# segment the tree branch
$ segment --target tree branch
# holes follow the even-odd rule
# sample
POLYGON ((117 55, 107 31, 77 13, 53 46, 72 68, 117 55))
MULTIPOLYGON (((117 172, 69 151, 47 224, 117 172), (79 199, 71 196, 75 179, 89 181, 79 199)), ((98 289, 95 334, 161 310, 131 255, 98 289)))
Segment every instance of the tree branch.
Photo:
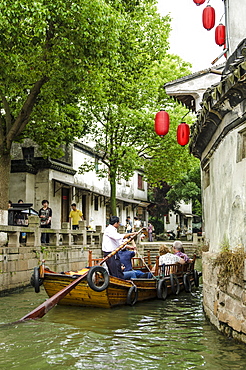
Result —
POLYGON ((6 134, 8 133, 11 128, 12 121, 12 117, 10 112, 10 108, 8 102, 6 98, 3 94, 1 94, 1 98, 3 103, 3 106, 6 114, 5 118, 6 117, 5 121, 6 127, 6 134))
POLYGON ((26 126, 29 121, 31 113, 32 113, 33 107, 36 101, 37 96, 40 94, 41 87, 48 81, 48 78, 45 76, 34 84, 18 116, 6 136, 7 147, 10 148, 12 143, 16 137, 20 135, 22 133, 26 126))

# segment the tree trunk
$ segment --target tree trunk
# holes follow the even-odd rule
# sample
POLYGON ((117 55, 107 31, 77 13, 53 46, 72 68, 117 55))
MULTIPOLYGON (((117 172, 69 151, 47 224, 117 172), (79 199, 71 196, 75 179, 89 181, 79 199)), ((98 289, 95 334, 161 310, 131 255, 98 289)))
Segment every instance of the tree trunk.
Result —
POLYGON ((111 216, 115 216, 117 215, 116 212, 116 172, 111 170, 110 171, 110 185, 111 191, 110 206, 110 210, 111 216))
POLYGON ((6 210, 8 209, 9 191, 9 185, 11 166, 11 159, 10 152, 4 152, 4 150, 0 148, 0 210, 6 210))

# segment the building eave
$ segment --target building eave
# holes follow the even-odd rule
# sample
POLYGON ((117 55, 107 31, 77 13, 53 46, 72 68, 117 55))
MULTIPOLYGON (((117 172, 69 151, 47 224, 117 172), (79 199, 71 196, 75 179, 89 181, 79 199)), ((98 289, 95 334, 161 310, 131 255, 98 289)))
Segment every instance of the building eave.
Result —
MULTIPOLYGON (((228 61, 225 67, 221 81, 218 84, 207 89, 203 97, 201 104, 202 108, 198 113, 196 122, 191 127, 191 131, 190 152, 196 157, 201 158, 203 152, 211 140, 219 125, 225 116, 227 114, 233 110, 236 106, 246 99, 246 59, 244 55, 246 50, 246 38, 239 46, 238 48, 228 61)), ((224 129, 220 136, 220 142, 228 130, 224 129)))

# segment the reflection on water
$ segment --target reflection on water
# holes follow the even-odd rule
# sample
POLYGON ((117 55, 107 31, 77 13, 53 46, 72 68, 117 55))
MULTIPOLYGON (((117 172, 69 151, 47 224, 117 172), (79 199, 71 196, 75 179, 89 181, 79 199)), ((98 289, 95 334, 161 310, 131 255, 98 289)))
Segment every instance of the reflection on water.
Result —
MULTIPOLYGON (((30 369, 34 370, 49 369, 117 369, 131 370, 168 369, 207 369, 211 370, 238 369, 246 369, 245 345, 237 343, 224 337, 212 327, 204 318, 201 302, 201 289, 189 294, 182 293, 176 298, 170 298, 164 302, 157 300, 138 304, 133 307, 124 306, 108 310, 57 306, 41 319, 20 324, 1 326, 0 331, 0 369, 30 369)), ((1 297, 0 320, 2 324, 14 321, 25 315, 44 300, 46 296, 43 290, 38 295, 28 288, 22 293, 1 297)))

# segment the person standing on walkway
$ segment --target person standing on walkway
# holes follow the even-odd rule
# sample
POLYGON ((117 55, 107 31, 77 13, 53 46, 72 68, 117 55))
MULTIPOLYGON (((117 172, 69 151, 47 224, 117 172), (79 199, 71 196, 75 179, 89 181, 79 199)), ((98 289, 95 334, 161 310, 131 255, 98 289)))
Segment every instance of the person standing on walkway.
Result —
MULTIPOLYGON (((119 247, 123 242, 123 240, 132 236, 136 235, 136 233, 132 233, 122 234, 118 233, 117 230, 120 225, 119 217, 113 215, 110 219, 109 224, 105 230, 103 237, 102 245, 102 249, 104 253, 104 257, 105 257, 119 247)), ((107 260, 106 263, 108 267, 110 275, 124 279, 124 275, 121 268, 121 264, 120 259, 118 253, 107 260)))
POLYGON ((152 224, 149 222, 148 225, 148 229, 147 227, 148 233, 149 242, 152 242, 153 240, 153 229, 154 229, 152 224))
POLYGON ((141 228, 141 222, 138 217, 135 216, 134 219, 134 231, 138 231, 139 228, 141 228))
POLYGON ((83 220, 83 214, 81 210, 78 210, 75 203, 72 203, 71 206, 72 209, 69 214, 69 220, 72 220, 72 229, 74 230, 79 229, 79 221, 82 220, 83 220))
POLYGON ((130 216, 127 216, 126 221, 126 231, 127 233, 131 233, 132 231, 132 222, 130 216))
MULTIPOLYGON (((40 219, 40 227, 43 228, 51 228, 52 209, 49 207, 49 203, 48 200, 44 200, 43 199, 42 204, 43 207, 39 210, 38 214, 40 219)), ((47 233, 42 233, 41 236, 41 243, 44 244, 49 244, 49 234, 47 233)))

